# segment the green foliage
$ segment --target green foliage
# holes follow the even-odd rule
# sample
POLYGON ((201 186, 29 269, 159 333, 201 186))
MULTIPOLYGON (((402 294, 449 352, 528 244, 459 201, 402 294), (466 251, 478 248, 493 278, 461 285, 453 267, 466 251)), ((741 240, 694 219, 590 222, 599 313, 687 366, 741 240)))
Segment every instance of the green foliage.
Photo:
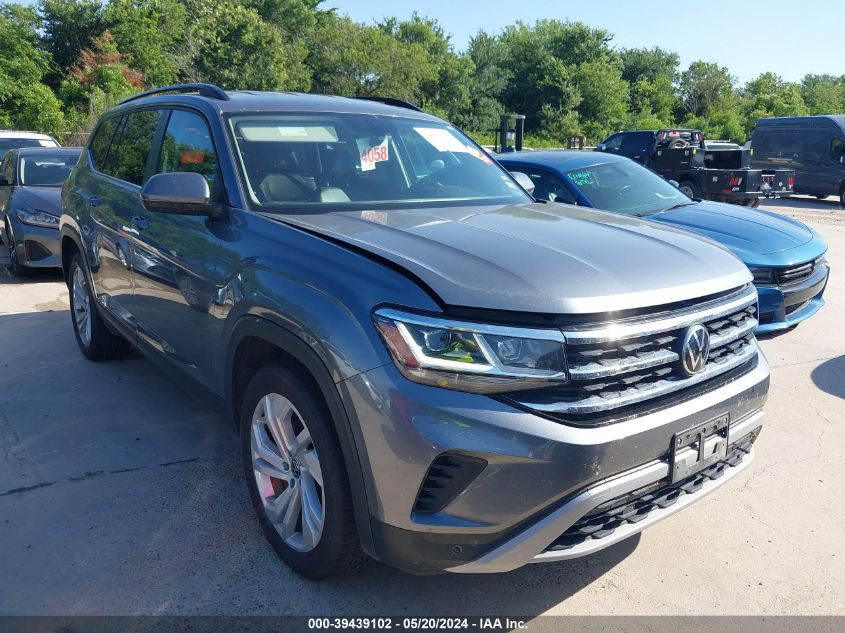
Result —
POLYGON ((64 128, 64 117, 60 103, 52 91, 42 81, 50 66, 50 56, 37 48, 37 30, 40 25, 39 17, 33 9, 16 5, 1 5, 0 10, 0 95, 0 128, 27 129, 42 131, 58 136, 64 128))
POLYGON ((734 80, 726 67, 721 67, 716 64, 702 61, 695 61, 681 74, 679 86, 680 103, 689 115, 700 117, 707 117, 714 108, 728 100, 731 96, 733 88, 734 80))
POLYGON ((678 54, 657 47, 615 49, 609 32, 580 23, 548 19, 529 24, 517 22, 497 33, 478 32, 465 52, 456 51, 446 30, 434 19, 415 14, 405 21, 389 17, 376 24, 360 24, 324 5, 324 0, 39 0, 34 7, 0 4, 0 127, 35 128, 55 135, 85 133, 104 110, 128 95, 148 87, 186 81, 209 81, 230 89, 297 90, 344 95, 385 96, 407 100, 466 129, 476 130, 476 138, 489 142, 503 112, 526 115, 526 146, 563 146, 569 137, 584 135, 594 144, 617 130, 685 126, 701 128, 707 137, 745 142, 759 117, 845 112, 845 76, 807 75, 799 85, 767 72, 739 87, 727 68, 700 60, 681 70, 678 54))
POLYGON ((279 90, 303 88, 296 80, 301 80, 301 73, 296 72, 296 66, 302 64, 301 51, 284 43, 278 29, 264 21, 255 9, 233 2, 224 1, 216 4, 196 29, 196 43, 197 49, 194 64, 198 78, 228 89, 279 90))
POLYGON ((801 86, 802 97, 811 115, 823 114, 845 113, 845 75, 838 77, 830 75, 815 75, 809 74, 804 77, 801 86))
POLYGON ((99 0, 41 0, 38 6, 43 23, 44 33, 42 43, 44 50, 51 55, 53 61, 61 74, 66 73, 76 62, 82 50, 91 48, 93 41, 105 31, 103 19, 103 8, 99 0))
POLYGON ((795 83, 785 82, 776 74, 770 72, 762 74, 745 85, 743 92, 744 97, 742 107, 745 124, 745 136, 749 138, 758 118, 807 115, 809 111, 804 102, 800 85, 795 83))
POLYGON ((422 44, 416 42, 403 44, 383 28, 366 26, 354 22, 348 18, 331 15, 318 27, 308 64, 313 70, 313 88, 315 92, 348 96, 388 96, 419 103, 423 85, 437 80, 437 68, 431 64, 428 52, 422 44))
POLYGON ((186 47, 186 37, 188 29, 187 7, 178 0, 113 0, 105 8, 103 19, 119 50, 127 55, 132 67, 141 73, 150 85, 166 85, 176 82, 185 71, 189 62, 186 47))

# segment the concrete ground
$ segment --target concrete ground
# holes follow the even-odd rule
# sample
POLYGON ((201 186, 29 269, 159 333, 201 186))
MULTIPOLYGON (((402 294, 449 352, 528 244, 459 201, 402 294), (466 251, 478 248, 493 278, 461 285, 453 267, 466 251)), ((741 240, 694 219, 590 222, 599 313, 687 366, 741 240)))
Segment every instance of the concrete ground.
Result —
POLYGON ((23 281, 0 275, 0 614, 216 614, 423 615, 512 613, 530 616, 553 614, 845 614, 845 318, 845 214, 835 202, 796 198, 763 205, 808 222, 828 240, 834 273, 827 294, 828 305, 816 317, 792 331, 761 342, 774 371, 766 423, 752 468, 710 497, 637 537, 587 559, 524 568, 506 575, 415 577, 375 564, 358 573, 321 583, 298 579, 281 564, 263 538, 248 501, 234 435, 222 418, 181 382, 138 355, 124 361, 96 365, 82 359, 72 336, 66 289, 57 274, 39 274, 23 281))

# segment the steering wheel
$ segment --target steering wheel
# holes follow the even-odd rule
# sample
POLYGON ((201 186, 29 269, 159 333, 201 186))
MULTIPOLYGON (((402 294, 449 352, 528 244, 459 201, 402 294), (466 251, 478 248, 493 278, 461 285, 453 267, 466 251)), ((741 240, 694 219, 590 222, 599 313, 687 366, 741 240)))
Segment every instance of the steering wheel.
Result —
POLYGON ((433 175, 427 175, 410 187, 410 190, 414 191, 415 190, 436 189, 445 187, 445 185, 433 175))

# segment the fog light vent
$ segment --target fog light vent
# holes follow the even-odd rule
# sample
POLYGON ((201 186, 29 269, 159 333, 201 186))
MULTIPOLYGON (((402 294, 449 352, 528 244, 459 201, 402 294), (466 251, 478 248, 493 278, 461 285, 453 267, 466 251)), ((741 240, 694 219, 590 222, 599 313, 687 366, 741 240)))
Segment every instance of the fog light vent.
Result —
POLYGON ((440 511, 458 496, 481 472, 487 465, 486 460, 479 458, 456 453, 446 452, 438 456, 431 465, 422 484, 414 507, 415 511, 425 513, 435 513, 440 511))

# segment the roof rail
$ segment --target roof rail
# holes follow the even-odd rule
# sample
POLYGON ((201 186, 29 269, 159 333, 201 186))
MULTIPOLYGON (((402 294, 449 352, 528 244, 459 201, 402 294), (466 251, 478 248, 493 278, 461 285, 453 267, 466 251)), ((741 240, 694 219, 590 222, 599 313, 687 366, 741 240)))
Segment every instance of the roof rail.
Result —
POLYGON ((124 104, 139 99, 158 94, 173 92, 198 93, 200 95, 225 101, 230 99, 229 95, 222 89, 216 85, 205 83, 182 83, 151 89, 132 96, 121 101, 120 104, 124 104))
POLYGON ((425 112, 422 108, 406 101, 390 97, 366 96, 356 96, 355 99, 377 102, 387 105, 409 109, 419 112, 425 112))

